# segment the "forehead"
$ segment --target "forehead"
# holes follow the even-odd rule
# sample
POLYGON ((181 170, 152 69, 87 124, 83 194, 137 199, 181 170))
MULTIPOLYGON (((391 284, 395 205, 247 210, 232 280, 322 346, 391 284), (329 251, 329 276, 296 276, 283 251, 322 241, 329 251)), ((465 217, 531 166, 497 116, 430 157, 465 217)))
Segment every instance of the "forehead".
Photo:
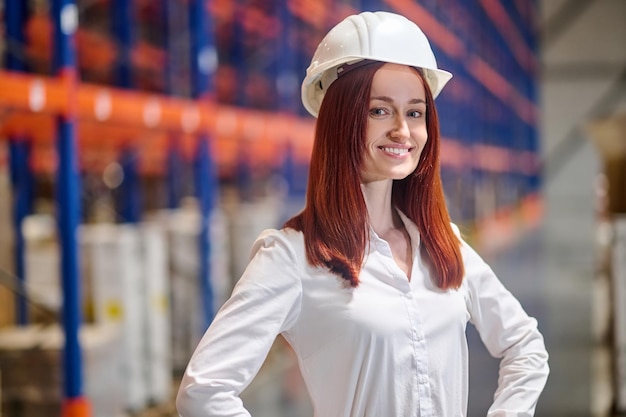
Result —
POLYGON ((396 94, 414 96, 413 98, 425 99, 425 93, 422 79, 415 68, 403 65, 387 63, 378 69, 373 78, 371 96, 382 95, 388 95, 392 93, 396 94))

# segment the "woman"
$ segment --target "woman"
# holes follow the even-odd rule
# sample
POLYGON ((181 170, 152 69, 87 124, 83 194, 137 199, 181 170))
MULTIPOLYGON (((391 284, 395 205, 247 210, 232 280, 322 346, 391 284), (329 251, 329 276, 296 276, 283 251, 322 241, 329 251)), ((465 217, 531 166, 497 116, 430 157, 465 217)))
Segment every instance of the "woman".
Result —
POLYGON ((305 209, 287 222, 283 229, 265 231, 254 244, 250 264, 198 346, 185 372, 176 403, 182 417, 248 416, 239 396, 259 369, 276 336, 281 333, 294 349, 317 417, 466 416, 468 388, 468 356, 465 330, 468 320, 474 324, 491 354, 501 359, 499 384, 488 416, 531 416, 548 375, 547 354, 535 320, 529 317, 481 258, 460 238, 447 213, 439 173, 439 131, 434 99, 452 75, 438 69, 427 39, 416 25, 398 14, 364 12, 341 21, 321 42, 304 79, 302 94, 305 107, 318 118, 305 209))

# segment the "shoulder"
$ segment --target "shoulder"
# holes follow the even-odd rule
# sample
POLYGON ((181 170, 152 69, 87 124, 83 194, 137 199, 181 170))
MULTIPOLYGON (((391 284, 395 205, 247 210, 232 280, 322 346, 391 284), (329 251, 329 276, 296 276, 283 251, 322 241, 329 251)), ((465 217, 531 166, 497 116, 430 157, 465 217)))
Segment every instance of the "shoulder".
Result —
POLYGON ((450 223, 453 231, 459 240, 461 252, 463 259, 464 265, 466 269, 466 276, 468 272, 469 267, 471 271, 477 267, 487 267, 487 265, 480 255, 476 251, 465 239, 462 234, 460 228, 454 223, 450 223))
POLYGON ((463 262, 464 272, 464 277, 461 288, 465 292, 467 297, 473 298, 472 293, 475 297, 476 292, 481 292, 483 287, 492 285, 497 279, 491 268, 479 254, 464 238, 459 227, 455 224, 451 223, 452 228, 460 243, 461 254, 463 262))
POLYGON ((456 224, 452 222, 451 221, 450 225, 453 231, 457 237, 461 239, 462 238, 461 235, 460 229, 457 224, 456 224))
POLYGON ((302 233, 289 228, 281 229, 265 229, 256 239, 252 246, 250 256, 252 258, 261 251, 283 252, 283 255, 300 264, 305 255, 304 240, 302 233))

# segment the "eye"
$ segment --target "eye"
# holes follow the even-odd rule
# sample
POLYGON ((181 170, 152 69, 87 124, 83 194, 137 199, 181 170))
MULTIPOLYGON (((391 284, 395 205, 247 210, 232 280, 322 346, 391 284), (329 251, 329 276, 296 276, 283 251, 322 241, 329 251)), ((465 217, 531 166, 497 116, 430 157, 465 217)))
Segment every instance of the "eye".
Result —
POLYGON ((384 108, 380 107, 375 107, 371 109, 370 108, 369 114, 376 117, 384 116, 390 113, 384 108))
POLYGON ((411 118, 419 118, 423 116, 423 112, 419 110, 412 110, 408 112, 407 111, 407 116, 411 118))

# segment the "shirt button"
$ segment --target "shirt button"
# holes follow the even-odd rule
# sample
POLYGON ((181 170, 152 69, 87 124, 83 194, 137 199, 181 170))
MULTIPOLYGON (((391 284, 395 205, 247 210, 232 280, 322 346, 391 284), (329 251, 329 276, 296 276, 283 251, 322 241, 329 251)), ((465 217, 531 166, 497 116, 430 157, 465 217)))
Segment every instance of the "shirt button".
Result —
POLYGON ((405 296, 406 299, 412 299, 412 295, 409 291, 409 293, 406 293, 405 296))
POLYGON ((426 384, 428 381, 428 377, 424 375, 419 375, 418 378, 418 383, 424 385, 422 384, 426 384))

